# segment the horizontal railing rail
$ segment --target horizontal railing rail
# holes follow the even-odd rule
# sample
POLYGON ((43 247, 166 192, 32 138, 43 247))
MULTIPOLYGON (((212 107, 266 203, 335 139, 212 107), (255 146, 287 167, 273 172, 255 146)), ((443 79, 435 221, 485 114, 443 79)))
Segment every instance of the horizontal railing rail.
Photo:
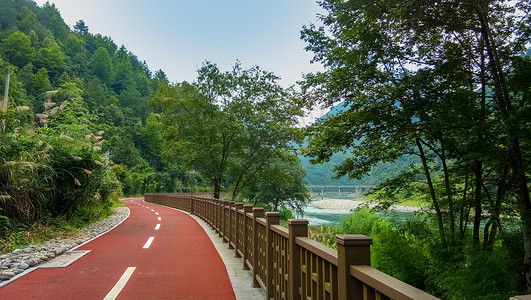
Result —
POLYGON ((437 298, 396 279, 371 267, 370 252, 371 238, 361 235, 336 235, 337 251, 308 238, 308 221, 303 219, 288 219, 288 229, 279 225, 280 214, 276 212, 269 212, 264 215, 264 209, 238 203, 209 198, 203 195, 181 194, 160 194, 146 194, 144 199, 148 202, 167 206, 194 214, 211 226, 235 253, 235 257, 242 257, 242 268, 252 272, 253 286, 263 288, 267 299, 389 299, 437 299, 437 298))

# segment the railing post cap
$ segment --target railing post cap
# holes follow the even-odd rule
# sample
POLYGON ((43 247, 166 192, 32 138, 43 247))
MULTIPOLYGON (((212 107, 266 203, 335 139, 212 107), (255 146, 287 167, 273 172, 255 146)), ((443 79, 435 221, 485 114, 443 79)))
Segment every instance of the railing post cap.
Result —
POLYGON ((266 217, 280 217, 280 213, 278 212, 266 212, 266 217))
POLYGON ((253 213, 255 211, 259 212, 257 211, 263 211, 264 209, 265 208, 258 207, 254 207, 253 209, 253 213))
POLYGON ((251 205, 245 204, 247 205, 243 205, 244 208, 252 208, 252 205, 251 205))
POLYGON ((305 219, 288 219, 288 225, 308 225, 309 223, 309 221, 305 219))
POLYGON ((240 202, 234 204, 238 207, 243 207, 243 203, 238 203, 240 202))
POLYGON ((373 239, 364 235, 356 234, 343 234, 341 235, 336 235, 335 238, 336 243, 340 245, 347 246, 365 246, 372 245, 373 243, 373 239))

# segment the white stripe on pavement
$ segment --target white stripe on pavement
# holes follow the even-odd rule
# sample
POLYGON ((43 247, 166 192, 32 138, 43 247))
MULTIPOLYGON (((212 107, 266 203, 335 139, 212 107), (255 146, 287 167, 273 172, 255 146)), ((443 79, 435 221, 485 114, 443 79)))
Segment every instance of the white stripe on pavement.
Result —
POLYGON ((116 299, 116 298, 124 287, 127 282, 130 278, 136 268, 137 267, 128 267, 124 273, 113 288, 112 289, 107 295, 104 299, 105 300, 112 300, 116 299))
POLYGON ((143 247, 145 249, 149 248, 154 239, 154 237, 150 237, 147 241, 143 247))

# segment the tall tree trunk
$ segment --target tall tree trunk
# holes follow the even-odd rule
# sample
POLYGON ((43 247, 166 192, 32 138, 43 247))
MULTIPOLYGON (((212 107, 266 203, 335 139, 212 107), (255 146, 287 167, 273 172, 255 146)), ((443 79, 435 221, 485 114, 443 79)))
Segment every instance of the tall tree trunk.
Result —
POLYGON ((447 246, 445 233, 444 226, 441 209, 440 209, 432 182, 430 173, 426 158, 421 142, 420 138, 416 138, 416 143, 419 150, 420 155, 427 182, 436 213, 439 229, 439 233, 443 244, 446 249, 446 245, 447 246))
POLYGON ((474 214, 473 231, 473 246, 479 249, 480 245, 480 225, 482 213, 482 197, 481 199, 482 184, 483 162, 480 160, 475 162, 474 166, 475 182, 474 208, 475 212, 474 214))
POLYGON ((463 193, 462 203, 460 209, 460 214, 459 227, 460 235, 461 239, 463 239, 465 235, 467 222, 465 222, 465 217, 468 221, 469 213, 470 208, 466 209, 464 208, 469 207, 470 207, 467 203, 467 196, 469 177, 469 172, 467 168, 467 171, 465 179, 465 185, 463 193), (465 215, 465 209, 468 212, 465 215))
POLYGON ((220 199, 221 184, 221 180, 220 179, 216 179, 214 183, 214 198, 216 199, 220 199))
POLYGON ((444 176, 445 188, 447 194, 448 210, 450 221, 450 230, 452 237, 455 232, 455 209, 453 199, 453 192, 451 186, 450 179, 450 175, 446 161, 446 152, 444 142, 442 138, 440 139, 441 147, 441 153, 440 158, 442 163, 444 176))
POLYGON ((522 152, 520 148, 520 143, 518 133, 518 121, 512 110, 512 105, 507 85, 505 79, 504 71, 500 61, 495 40, 491 32, 486 11, 481 7, 479 3, 470 4, 475 8, 479 19, 483 38, 489 59, 489 64, 494 82, 496 99, 499 109, 507 134, 507 144, 509 151, 511 168, 513 172, 515 186, 517 187, 517 197, 520 208, 520 212, 524 242, 524 265, 525 279, 528 293, 531 293, 531 201, 525 172, 522 152))

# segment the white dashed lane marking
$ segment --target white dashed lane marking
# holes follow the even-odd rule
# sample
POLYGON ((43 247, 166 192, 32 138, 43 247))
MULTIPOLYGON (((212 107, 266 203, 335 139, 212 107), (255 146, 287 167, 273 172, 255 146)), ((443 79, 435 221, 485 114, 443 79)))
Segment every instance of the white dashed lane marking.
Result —
POLYGON ((161 225, 162 224, 157 224, 155 228, 155 230, 159 230, 161 225))
POLYGON ((154 213, 157 215, 159 215, 159 213, 157 212, 154 213))
POLYGON ((116 299, 116 298, 124 287, 136 268, 137 267, 128 267, 124 273, 113 288, 112 289, 107 295, 104 299, 105 300, 112 300, 116 299))
POLYGON ((161 217, 158 217, 158 221, 161 221, 161 217))
POLYGON ((144 249, 148 249, 152 243, 154 239, 154 237, 149 237, 149 238, 146 243, 145 243, 143 247, 144 249))

